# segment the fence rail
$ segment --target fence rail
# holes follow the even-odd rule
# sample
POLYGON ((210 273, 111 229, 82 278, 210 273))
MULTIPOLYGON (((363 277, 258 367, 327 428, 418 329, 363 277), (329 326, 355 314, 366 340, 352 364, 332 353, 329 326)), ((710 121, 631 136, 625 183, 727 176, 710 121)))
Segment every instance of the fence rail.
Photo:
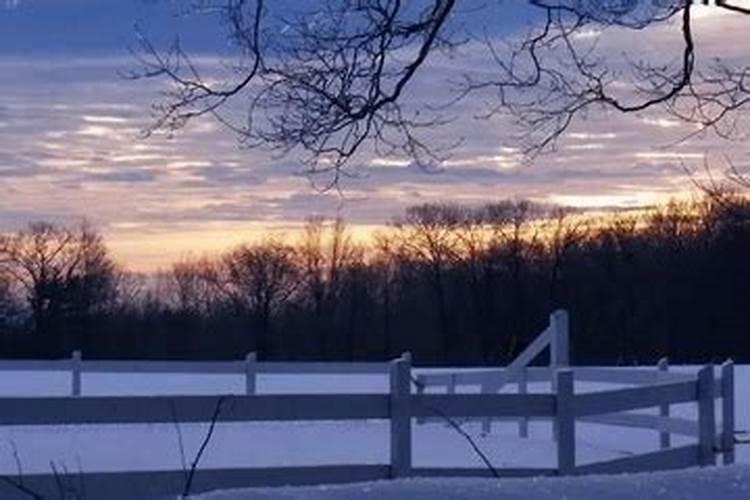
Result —
MULTIPOLYGON (((717 372, 711 364, 700 369, 697 374, 671 373, 664 361, 657 370, 566 367, 568 359, 561 351, 553 356, 553 367, 527 367, 527 363, 544 348, 559 349, 565 342, 555 342, 552 332, 561 327, 567 339, 567 315, 553 315, 550 328, 521 361, 508 369, 419 375, 418 384, 413 384, 411 358, 408 353, 390 363, 344 364, 264 363, 251 355, 244 361, 213 363, 83 361, 79 354, 66 361, 2 361, 0 370, 71 369, 71 397, 0 397, 0 425, 82 425, 93 424, 209 422, 218 414, 219 422, 288 421, 385 420, 390 422, 390 453, 389 464, 198 470, 194 492, 226 487, 352 481, 417 476, 487 476, 570 475, 594 472, 629 472, 714 464, 719 451, 727 464, 734 461, 734 364, 728 360, 717 372), (502 419, 519 420, 521 435, 528 434, 528 421, 541 419, 553 422, 557 444, 557 468, 433 468, 415 467, 412 458, 412 420, 480 419, 484 423, 502 419), (199 364, 201 373, 233 373, 246 375, 246 394, 226 396, 82 396, 81 374, 89 372, 186 372, 199 364), (387 373, 390 381, 388 394, 257 394, 256 377, 260 373, 387 373), (578 464, 576 454, 576 424, 582 422, 650 429, 657 433, 661 450, 598 463, 578 464), (670 416, 671 404, 695 403, 698 416, 696 421, 670 416), (576 383, 591 381, 636 386, 576 393, 576 383), (528 382, 548 382, 551 393, 525 393, 528 382), (696 442, 684 446, 670 447, 672 434, 692 437, 696 442), (460 388, 477 384, 484 390, 478 394, 462 393, 460 388), (518 384, 519 393, 499 393, 512 380, 518 384), (648 415, 633 411, 656 407, 658 414, 648 415), (721 398, 721 420, 717 419, 715 400, 721 398), (437 387, 445 387, 445 393, 428 392, 437 387)), ((144 498, 179 493, 184 471, 147 471, 143 472, 84 473, 79 479, 76 475, 31 475, 24 478, 24 485, 46 491, 62 481, 84 483, 89 498, 144 498)), ((0 497, 9 499, 23 495, 5 483, 0 483, 0 497)))

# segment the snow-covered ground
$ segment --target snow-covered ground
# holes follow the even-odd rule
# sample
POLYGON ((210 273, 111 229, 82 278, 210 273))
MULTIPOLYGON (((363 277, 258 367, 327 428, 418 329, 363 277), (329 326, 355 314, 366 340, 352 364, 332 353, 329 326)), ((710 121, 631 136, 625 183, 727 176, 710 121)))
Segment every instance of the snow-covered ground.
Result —
MULTIPOLYGON (((207 429, 207 424, 154 424, 44 427, 0 427, 0 473, 14 474, 21 462, 24 473, 49 473, 51 460, 74 471, 170 470, 181 469, 183 456, 189 461, 194 455, 207 429), (180 453, 180 440, 185 452, 180 453)), ((384 421, 355 421, 339 423, 236 423, 219 425, 202 461, 202 468, 283 466, 329 464, 382 464, 388 462, 388 424, 384 421)), ((474 481, 411 481, 395 484, 371 484, 357 489, 335 488, 292 490, 253 490, 251 498, 344 498, 377 498, 458 498, 448 493, 466 490, 459 498, 484 498, 490 492, 497 498, 511 498, 527 484, 540 494, 529 498, 563 498, 549 492, 570 487, 569 499, 603 498, 599 496, 579 496, 580 485, 574 480, 534 480, 474 481)), ((244 377, 231 375, 200 375, 84 374, 83 395, 202 394, 243 394, 244 377)), ((496 467, 555 467, 556 453, 549 423, 533 423, 528 440, 519 438, 517 422, 494 424, 492 434, 482 435, 478 424, 466 424, 466 428, 496 467)), ((657 432, 584 424, 577 426, 577 462, 584 463, 658 449, 659 438, 657 432)), ((387 393, 388 381, 385 375, 316 375, 312 376, 260 375, 257 389, 262 393, 387 393)), ((444 424, 414 425, 414 463, 418 466, 482 467, 481 463, 462 437, 444 424)), ((67 395, 70 387, 69 374, 61 372, 0 373, 0 396, 67 395)), ((736 372, 737 429, 750 429, 750 406, 746 396, 750 385, 750 366, 738 366, 736 372)), ((658 475, 637 480, 639 489, 643 484, 645 499, 654 496, 666 483, 658 475)), ((747 484, 748 468, 737 467, 716 471, 725 480, 747 484)), ((695 418, 694 405, 678 405, 672 413, 695 418)), ((750 464, 750 451, 741 446, 738 450, 738 462, 750 464)), ((634 492, 618 478, 611 487, 621 489, 623 495, 634 492)), ((694 490, 686 487, 684 496, 670 496, 665 498, 705 498, 686 495, 694 490)), ((673 444, 687 443, 687 439, 673 437, 673 444)), ((699 483, 706 472, 690 477, 699 483)), ((205 498, 246 498, 220 495, 205 498)), ((740 497, 718 496, 717 498, 750 498, 750 494, 740 497)), ((606 498, 634 498, 630 496, 610 496, 606 498)), ((581 389, 605 388, 592 385, 581 389)))
POLYGON ((199 500, 430 500, 629 500, 642 500, 747 500, 750 496, 750 466, 739 465, 728 467, 645 474, 610 476, 594 476, 567 478, 493 479, 419 479, 365 483, 351 485, 286 488, 261 488, 210 493, 200 496, 199 500))

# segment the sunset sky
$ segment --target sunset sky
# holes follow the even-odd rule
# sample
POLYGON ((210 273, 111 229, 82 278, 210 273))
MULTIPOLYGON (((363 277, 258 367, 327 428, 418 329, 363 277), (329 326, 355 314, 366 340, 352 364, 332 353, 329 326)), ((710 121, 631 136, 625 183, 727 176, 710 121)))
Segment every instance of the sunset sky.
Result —
MULTIPOLYGON (((175 11, 186 2, 150 0, 0 0, 0 230, 16 229, 36 220, 71 222, 86 217, 101 229, 115 255, 132 269, 152 270, 186 254, 215 250, 259 235, 263 230, 291 231, 310 215, 341 216, 362 229, 388 221, 407 206, 428 201, 475 203, 513 197, 578 206, 634 206, 654 203, 691 189, 682 165, 700 167, 705 154, 721 163, 726 154, 742 169, 748 152, 741 143, 729 143, 711 136, 673 145, 691 129, 658 112, 630 116, 594 114, 576 124, 558 145, 556 152, 539 158, 530 165, 520 162, 517 142, 506 119, 474 120, 487 105, 482 99, 469 99, 451 111, 452 123, 430 133, 429 141, 439 145, 464 139, 438 173, 428 173, 401 158, 364 157, 351 167, 356 175, 343 181, 343 192, 318 192, 300 172, 302 167, 294 154, 281 159, 263 151, 241 149, 232 135, 210 120, 197 122, 173 138, 142 138, 140 131, 150 123, 149 105, 158 97, 160 82, 133 82, 121 75, 138 66, 128 49, 136 44, 136 23, 160 45, 179 32, 192 53, 217 66, 229 58, 217 26, 205 19, 177 17, 175 11)), ((463 72, 486 71, 486 48, 470 43, 451 58, 436 56, 410 89, 411 95, 439 104, 448 96, 449 79, 463 72)), ((706 48, 704 56, 748 57, 745 42, 749 22, 740 16, 718 15, 715 8, 699 8, 698 39, 706 48)), ((634 37, 615 33, 602 38, 614 55, 632 49, 639 57, 668 47, 679 38, 675 31, 657 30, 634 37)), ((525 17, 524 2, 507 1, 487 29, 491 37, 507 37, 525 31, 533 20, 525 17)))

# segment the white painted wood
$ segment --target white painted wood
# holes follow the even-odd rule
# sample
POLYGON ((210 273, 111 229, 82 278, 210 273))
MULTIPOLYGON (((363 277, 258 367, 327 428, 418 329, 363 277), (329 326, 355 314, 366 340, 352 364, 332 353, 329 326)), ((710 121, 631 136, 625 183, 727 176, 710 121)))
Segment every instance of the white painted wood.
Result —
POLYGON ((683 373, 663 372, 651 369, 598 367, 583 367, 575 366, 575 376, 577 381, 640 385, 647 385, 665 382, 678 382, 695 380, 695 375, 683 373))
MULTIPOLYGON (((518 384, 518 390, 519 394, 524 395, 528 394, 528 386, 527 382, 528 372, 528 368, 524 367, 519 373, 518 384)), ((529 418, 524 416, 519 421, 519 436, 522 438, 527 438, 529 434, 529 418)))
MULTIPOLYGON (((417 375, 416 377, 417 381, 416 388, 417 395, 421 395, 424 394, 427 387, 427 384, 425 375, 417 375)), ((423 417, 416 417, 416 424, 423 424, 428 420, 423 417)))
POLYGON ((173 423, 176 416, 180 422, 209 422, 219 400, 223 401, 219 420, 228 422, 251 421, 299 421, 386 419, 390 417, 389 396, 384 394, 313 394, 286 395, 224 396, 103 396, 74 398, 68 397, 0 397, 0 425, 54 425, 77 424, 140 423, 173 423))
POLYGON ((580 417, 579 420, 584 422, 623 427, 648 429, 691 437, 698 437, 698 424, 694 421, 675 417, 665 418, 658 415, 654 415, 638 413, 614 413, 616 414, 597 415, 584 417, 580 417))
MULTIPOLYGON (((0 369, 58 370, 71 369, 73 395, 81 395, 81 372, 245 373, 247 396, 184 396, 0 398, 0 425, 43 425, 133 423, 203 422, 209 421, 220 400, 222 405, 219 422, 257 421, 391 419, 391 465, 256 469, 200 471, 198 477, 217 477, 223 487, 235 477, 255 484, 296 484, 353 480, 368 480, 415 475, 446 475, 491 476, 487 468, 412 468, 411 418, 444 420, 445 416, 490 422, 494 420, 516 420, 519 424, 519 434, 527 437, 529 420, 551 420, 558 430, 558 469, 498 469, 502 476, 592 472, 625 472, 715 463, 714 445, 725 450, 724 463, 733 462, 734 392, 733 366, 730 361, 721 366, 721 380, 715 380, 712 366, 704 367, 696 376, 671 373, 664 368, 657 371, 585 367, 554 372, 551 368, 526 366, 555 338, 554 363, 568 363, 567 352, 568 336, 567 313, 558 310, 551 318, 551 326, 507 368, 452 373, 419 374, 416 396, 411 394, 411 355, 407 353, 393 363, 259 363, 251 353, 243 361, 217 362, 82 361, 80 353, 65 361, 0 361, 0 369), (699 437, 699 443, 607 462, 576 466, 575 429, 577 416, 581 421, 656 430, 661 436, 673 434, 699 437), (257 373, 389 373, 391 390, 389 395, 257 395, 257 373), (575 395, 575 380, 592 380, 617 383, 654 385, 575 395), (699 422, 669 417, 668 405, 698 400, 699 422), (527 394, 529 382, 549 381, 557 387, 557 394, 527 394), (518 384, 518 394, 497 394, 497 389, 515 380, 518 384), (722 397, 722 427, 717 431, 714 400, 722 397), (462 385, 479 385, 484 394, 464 394, 457 389, 462 385), (660 415, 617 412, 658 406, 660 415), (426 393, 426 387, 445 386, 446 393, 426 393)), ((174 471, 136 473, 128 472, 106 474, 107 487, 147 479, 151 486, 170 483, 174 471)), ((94 486, 106 475, 86 474, 94 486)), ((180 490, 173 483, 164 491, 171 495, 180 490)))
POLYGON ((72 353, 71 360, 71 396, 81 396, 81 373, 82 355, 80 351, 77 350, 72 353))
MULTIPOLYGON (((481 420, 481 430, 482 434, 486 435, 491 433, 492 429, 492 418, 489 416, 481 420)), ((480 394, 490 394, 494 392, 495 386, 491 385, 488 383, 483 383, 480 387, 480 394)), ((454 390, 455 393, 455 387, 454 390)))
POLYGON ((650 386, 627 388, 579 394, 576 398, 575 409, 577 416, 597 415, 658 406, 665 402, 672 404, 695 401, 697 397, 697 382, 677 382, 650 386))
MULTIPOLYGON (((594 424, 644 429, 651 429, 657 431, 663 431, 683 436, 697 438, 699 434, 697 421, 674 417, 663 419, 657 415, 624 412, 611 414, 577 417, 577 421, 594 424)), ((527 416, 526 419, 530 422, 551 422, 555 418, 550 416, 527 416)), ((501 416, 492 416, 493 422, 504 422, 517 421, 519 417, 501 416)), ((485 417, 464 417, 460 418, 464 423, 484 421, 485 417)), ((444 418, 435 417, 433 413, 433 417, 426 417, 422 420, 429 422, 444 422, 444 418)), ((518 415, 523 412, 513 412, 518 415)))
POLYGON ((423 384, 425 388, 436 386, 440 386, 445 385, 449 382, 451 374, 447 373, 427 373, 418 375, 418 380, 423 384))
POLYGON ((391 363, 389 408, 390 426, 390 456, 391 478, 407 477, 411 474, 412 458, 411 419, 412 415, 411 404, 411 357, 403 357, 391 363))
POLYGON ((548 394, 457 394, 453 395, 439 394, 413 395, 412 413, 416 416, 422 416, 426 418, 443 416, 464 418, 507 417, 517 420, 519 416, 537 417, 542 416, 551 417, 555 415, 555 396, 548 394))
POLYGON ((456 390, 456 374, 450 374, 449 381, 447 385, 447 390, 445 391, 449 394, 455 394, 456 390))
POLYGON ((504 373, 505 378, 508 379, 513 378, 513 376, 517 370, 528 365, 532 361, 546 348, 550 345, 551 333, 549 329, 546 329, 530 344, 505 368, 504 373))
POLYGON ((423 380, 426 387, 447 387, 453 380, 457 386, 464 386, 481 385, 487 383, 500 383, 504 376, 505 369, 492 369, 490 370, 462 371, 451 373, 427 373, 419 375, 420 380, 423 380))
POLYGON ((0 360, 0 371, 70 371, 70 366, 71 358, 63 358, 65 359, 51 360, 0 360))
POLYGON ((177 374, 181 373, 190 374, 243 374, 245 369, 245 360, 235 361, 162 361, 140 360, 126 360, 124 361, 83 361, 82 370, 87 373, 172 373, 177 374))
POLYGON ((566 310, 560 309, 552 313, 550 317, 550 328, 552 332, 551 340, 551 365, 555 368, 567 367, 570 363, 569 350, 569 316, 566 310))
MULTIPOLYGON (((129 360, 125 361, 82 361, 82 371, 88 373, 172 373, 231 374, 245 374, 245 360, 237 361, 172 361, 129 360)), ((279 374, 299 373, 306 374, 387 374, 389 369, 389 363, 351 362, 338 363, 316 362, 256 362, 256 373, 279 374)), ((41 371, 61 369, 61 362, 53 361, 0 361, 0 371, 17 370, 28 370, 41 371)))
POLYGON ((325 362, 258 362, 258 373, 279 374, 290 373, 327 374, 380 374, 387 375, 389 372, 389 363, 377 362, 337 362, 333 363, 325 362))
POLYGON ((699 465, 700 446, 692 444, 638 455, 601 462, 579 465, 576 470, 576 474, 600 474, 629 473, 650 471, 679 469, 699 465))
POLYGON ((715 420, 715 392, 714 369, 712 365, 707 365, 698 372, 698 410, 699 442, 700 452, 699 461, 702 466, 715 465, 715 456, 714 451, 716 431, 715 420))
POLYGON ((565 369, 557 372, 556 377, 557 397, 556 410, 557 452, 558 470, 560 475, 569 475, 575 473, 576 463, 575 422, 574 399, 574 379, 573 370, 565 369))
MULTIPOLYGON (((665 380, 664 373, 668 373, 669 366, 668 359, 665 357, 659 360, 657 366, 658 372, 657 377, 657 381, 662 382, 665 380)), ((659 436, 660 449, 668 449, 671 445, 671 437, 669 432, 660 431, 659 436)), ((659 415, 665 419, 670 417, 670 405, 667 403, 662 403, 659 408, 659 415)))
MULTIPOLYGON (((558 393, 556 370, 569 366, 568 345, 568 316, 566 311, 562 310, 557 310, 551 314, 549 320, 550 342, 550 366, 554 373, 550 380, 551 393, 558 393)), ((557 421, 553 421, 552 426, 552 431, 553 439, 558 440, 558 434, 557 421)))
POLYGON ((487 384, 487 392, 498 392, 507 384, 517 379, 519 371, 525 367, 532 361, 545 349, 549 347, 551 336, 551 330, 548 328, 543 332, 530 344, 503 370, 490 372, 492 379, 481 379, 479 384, 487 384))
MULTIPOLYGON (((695 374, 669 372, 659 373, 652 369, 575 366, 574 369, 576 381, 595 382, 619 384, 646 385, 662 382, 682 382, 695 380, 695 374)), ((502 386, 505 380, 514 379, 506 373, 506 369, 499 368, 496 369, 470 370, 452 373, 431 373, 421 374, 426 387, 435 387, 446 386, 453 376, 457 387, 479 385, 486 383, 502 386)), ((527 366, 525 370, 528 383, 550 382, 553 377, 553 371, 549 367, 527 366)), ((515 381, 519 381, 517 376, 515 381)))
POLYGON ((721 448, 723 452, 723 461, 724 465, 732 464, 735 460, 735 445, 734 441, 735 413, 735 402, 734 398, 735 394, 734 383, 734 364, 732 360, 728 360, 721 365, 722 406, 721 443, 721 448))
POLYGON ((255 395, 257 391, 257 371, 256 367, 257 363, 257 353, 251 352, 246 355, 245 360, 245 395, 255 395))
MULTIPOLYGON (((502 371, 493 372, 491 380, 482 380, 480 383, 481 393, 495 393, 500 391, 508 383, 518 378, 521 371, 546 348, 550 346, 551 330, 548 328, 541 334, 520 354, 502 371)), ((488 418, 482 421, 482 432, 486 434, 491 432, 492 419, 488 418)), ((455 378, 451 378, 451 383, 455 383, 455 378)))

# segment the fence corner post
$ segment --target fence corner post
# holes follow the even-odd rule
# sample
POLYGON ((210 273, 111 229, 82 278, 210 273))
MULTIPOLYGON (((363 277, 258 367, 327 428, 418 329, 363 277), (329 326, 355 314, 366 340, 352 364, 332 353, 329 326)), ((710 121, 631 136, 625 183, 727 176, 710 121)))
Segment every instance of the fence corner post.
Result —
POLYGON ((727 465, 735 463, 735 450, 734 433, 735 419, 734 362, 730 359, 721 365, 722 429, 721 433, 723 457, 723 464, 727 465))
POLYGON ((715 405, 715 381, 713 365, 710 364, 700 369, 698 373, 698 414, 699 436, 699 447, 700 451, 699 460, 699 466, 716 465, 714 450, 716 436, 715 405))
MULTIPOLYGON (((671 435, 668 431, 664 431, 664 426, 660 431, 660 449, 667 449, 671 447, 671 435)), ((669 366, 668 358, 664 357, 659 360, 657 366, 658 371, 657 376, 657 382, 665 378, 660 374, 668 372, 669 366)), ((663 422, 665 419, 670 417, 670 405, 667 403, 659 405, 659 414, 663 422)))
POLYGON ((255 395, 257 391, 257 353, 251 352, 245 356, 245 394, 249 396, 251 395, 255 395))
POLYGON ((391 478, 407 477, 411 474, 412 464, 411 409, 411 357, 410 353, 404 353, 401 358, 392 361, 390 369, 390 458, 391 478))
POLYGON ((71 386, 72 384, 71 392, 72 396, 76 396, 76 397, 81 395, 81 372, 82 354, 80 350, 76 350, 72 352, 71 361, 71 386))
POLYGON ((567 310, 560 309, 553 312, 550 316, 550 326, 552 331, 550 355, 550 363, 553 368, 567 367, 570 363, 569 348, 569 315, 567 310))
POLYGON ((574 372, 568 368, 555 372, 557 390, 556 397, 556 419, 558 475, 570 475, 575 472, 576 462, 576 450, 574 392, 574 372))

